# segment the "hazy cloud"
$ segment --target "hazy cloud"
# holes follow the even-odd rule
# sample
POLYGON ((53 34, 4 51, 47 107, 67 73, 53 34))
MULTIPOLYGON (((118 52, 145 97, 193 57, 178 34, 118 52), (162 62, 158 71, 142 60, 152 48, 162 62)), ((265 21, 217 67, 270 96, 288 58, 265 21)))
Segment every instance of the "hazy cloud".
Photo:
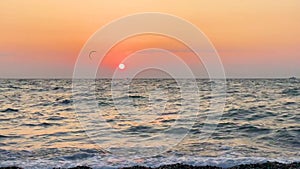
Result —
POLYGON ((6 57, 10 55, 9 53, 1 53, 0 51, 0 57, 6 57))

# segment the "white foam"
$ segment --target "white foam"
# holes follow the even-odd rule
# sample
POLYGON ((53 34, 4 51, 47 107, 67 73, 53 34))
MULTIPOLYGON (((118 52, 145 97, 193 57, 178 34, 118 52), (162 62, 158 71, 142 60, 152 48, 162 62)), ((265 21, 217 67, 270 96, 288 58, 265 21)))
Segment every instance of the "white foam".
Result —
POLYGON ((30 160, 24 161, 20 160, 16 161, 2 161, 0 164, 1 167, 10 166, 17 166, 22 167, 26 169, 51 169, 54 167, 58 167, 67 168, 79 166, 87 166, 91 167, 95 169, 110 169, 122 167, 127 167, 139 165, 140 166, 157 167, 163 165, 174 164, 179 163, 191 165, 196 166, 215 166, 222 167, 226 168, 242 164, 259 163, 263 163, 268 161, 272 162, 289 163, 296 162, 300 162, 300 158, 276 159, 271 159, 259 157, 254 157, 232 158, 227 158, 195 157, 191 156, 177 157, 158 157, 154 158, 142 159, 134 158, 136 159, 120 158, 111 157, 93 157, 82 160, 70 160, 66 161, 62 160, 41 160, 43 159, 35 160, 30 160))

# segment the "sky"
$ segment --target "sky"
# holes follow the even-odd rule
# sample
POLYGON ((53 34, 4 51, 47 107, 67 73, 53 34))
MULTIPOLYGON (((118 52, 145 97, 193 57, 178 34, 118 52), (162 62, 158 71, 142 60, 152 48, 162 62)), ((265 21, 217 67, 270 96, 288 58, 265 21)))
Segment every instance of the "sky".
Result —
MULTIPOLYGON (((71 78, 78 55, 86 42, 97 30, 114 20, 127 15, 143 12, 160 12, 175 15, 186 20, 195 25, 208 37, 218 52, 224 67, 227 78, 282 78, 295 76, 300 78, 300 0, 294 0, 277 1, 271 0, 195 0, 180 1, 166 0, 162 1, 154 0, 104 0, 28 0, 24 1, 16 0, 0 0, 0 78, 71 78)), ((118 44, 108 53, 107 57, 103 63, 103 67, 111 71, 118 67, 124 58, 135 51, 153 47, 166 49, 178 55, 191 67, 204 72, 198 76, 205 76, 205 70, 201 67, 201 63, 194 64, 193 56, 184 45, 173 39, 152 35, 145 35, 140 37, 132 37, 118 44)), ((141 65, 143 61, 139 60, 134 64, 141 65)), ((162 57, 157 54, 157 58, 162 57)))

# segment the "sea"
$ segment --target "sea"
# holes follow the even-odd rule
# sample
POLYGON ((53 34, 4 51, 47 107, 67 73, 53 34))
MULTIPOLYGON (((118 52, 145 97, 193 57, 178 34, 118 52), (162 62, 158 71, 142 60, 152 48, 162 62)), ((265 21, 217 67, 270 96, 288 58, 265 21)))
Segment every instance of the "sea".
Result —
MULTIPOLYGON (((15 166, 31 169, 38 169, 60 167, 88 166, 97 169, 127 167, 138 165, 156 167, 163 165, 180 163, 198 166, 212 165, 226 168, 240 164, 259 163, 269 161, 288 163, 300 161, 300 79, 227 79, 224 87, 221 91, 213 92, 216 82, 206 79, 197 79, 193 82, 196 86, 183 91, 179 82, 173 79, 135 79, 131 81, 119 79, 114 81, 110 79, 83 80, 61 79, 0 79, 0 167, 15 166)), ((189 84, 188 79, 183 80, 189 84)))

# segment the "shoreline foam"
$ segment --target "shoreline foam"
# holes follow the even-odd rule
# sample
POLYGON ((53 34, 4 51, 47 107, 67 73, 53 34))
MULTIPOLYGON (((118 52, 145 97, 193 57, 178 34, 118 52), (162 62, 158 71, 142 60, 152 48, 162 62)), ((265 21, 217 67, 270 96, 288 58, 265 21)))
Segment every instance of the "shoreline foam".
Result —
MULTIPOLYGON (((299 169, 300 169, 300 162, 296 162, 288 164, 281 163, 277 162, 265 162, 267 163, 248 164, 244 164, 231 167, 225 169, 299 169)), ((223 169, 225 168, 213 166, 196 166, 181 164, 177 164, 163 165, 159 167, 153 167, 155 168, 150 167, 140 166, 136 166, 120 168, 118 169, 223 169)), ((86 166, 76 166, 78 167, 66 168, 52 168, 55 169, 93 169, 93 168, 86 166)), ((11 167, 0 167, 0 169, 24 169, 21 167, 9 166, 11 167)))

